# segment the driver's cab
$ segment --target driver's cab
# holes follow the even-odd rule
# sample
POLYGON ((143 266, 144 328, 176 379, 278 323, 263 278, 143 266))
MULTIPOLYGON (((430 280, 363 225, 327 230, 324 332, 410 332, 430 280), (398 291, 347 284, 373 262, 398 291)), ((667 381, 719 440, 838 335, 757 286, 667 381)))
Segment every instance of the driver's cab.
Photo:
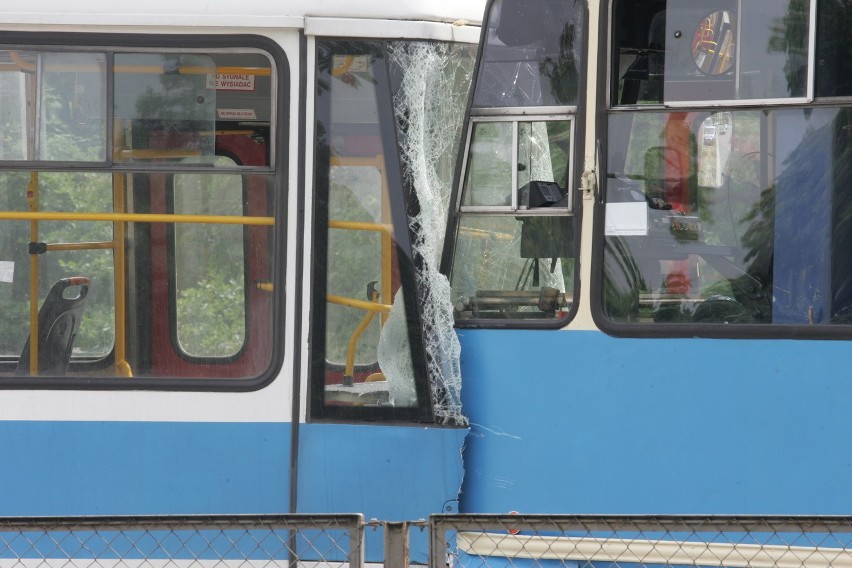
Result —
POLYGON ((444 269, 450 271, 456 323, 463 326, 481 321, 527 320, 549 323, 563 321, 574 305, 576 207, 579 146, 579 99, 585 11, 581 2, 548 1, 532 5, 514 0, 498 0, 490 4, 463 151, 455 217, 449 224, 448 237, 455 245, 446 253, 444 269))

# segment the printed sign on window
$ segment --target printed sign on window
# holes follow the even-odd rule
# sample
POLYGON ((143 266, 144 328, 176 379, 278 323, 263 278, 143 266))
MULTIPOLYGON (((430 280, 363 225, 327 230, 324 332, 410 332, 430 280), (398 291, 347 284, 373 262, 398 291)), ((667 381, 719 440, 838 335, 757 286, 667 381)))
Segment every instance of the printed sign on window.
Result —
POLYGON ((212 85, 208 85, 209 88, 214 88, 217 90, 240 91, 255 91, 255 76, 248 74, 226 73, 217 73, 212 85))

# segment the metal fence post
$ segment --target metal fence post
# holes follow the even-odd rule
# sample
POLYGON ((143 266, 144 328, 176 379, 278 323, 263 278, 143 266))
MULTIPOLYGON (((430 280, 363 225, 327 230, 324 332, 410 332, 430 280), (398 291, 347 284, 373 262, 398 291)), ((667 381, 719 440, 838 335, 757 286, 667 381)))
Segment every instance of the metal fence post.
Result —
POLYGON ((408 568, 410 559, 409 540, 409 522, 384 522, 384 528, 385 552, 384 556, 385 560, 385 568, 408 568))
POLYGON ((444 526, 441 522, 439 517, 432 515, 429 520, 429 568, 446 568, 448 563, 447 560, 447 546, 444 526))
POLYGON ((364 537, 365 533, 365 525, 362 515, 358 515, 358 522, 355 528, 350 529, 349 536, 349 564, 350 568, 363 568, 365 557, 364 537))

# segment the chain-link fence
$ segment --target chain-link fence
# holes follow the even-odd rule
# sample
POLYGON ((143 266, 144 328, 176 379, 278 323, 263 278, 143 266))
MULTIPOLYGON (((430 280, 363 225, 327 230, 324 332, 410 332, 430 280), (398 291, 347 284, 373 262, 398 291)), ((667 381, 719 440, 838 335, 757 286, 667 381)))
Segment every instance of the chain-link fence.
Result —
POLYGON ((431 568, 506 567, 528 568, 536 567, 605 568, 678 566, 749 568, 852 567, 852 517, 746 517, 650 516, 436 515, 431 520, 431 568))
POLYGON ((279 516, 215 516, 44 518, 0 518, 0 568, 111 568, 115 567, 170 568, 301 567, 317 568, 347 566, 361 568, 363 564, 364 523, 361 515, 283 515, 279 516))
POLYGON ((852 517, 771 517, 471 515, 435 515, 427 522, 365 522, 361 515, 255 515, 249 516, 207 516, 46 518, 0 518, 0 568, 271 568, 364 568, 365 530, 381 530, 384 547, 380 554, 386 568, 407 568, 410 559, 426 558, 423 528, 429 525, 429 568, 505 567, 520 568, 655 568, 662 567, 799 568, 852 568, 852 517))

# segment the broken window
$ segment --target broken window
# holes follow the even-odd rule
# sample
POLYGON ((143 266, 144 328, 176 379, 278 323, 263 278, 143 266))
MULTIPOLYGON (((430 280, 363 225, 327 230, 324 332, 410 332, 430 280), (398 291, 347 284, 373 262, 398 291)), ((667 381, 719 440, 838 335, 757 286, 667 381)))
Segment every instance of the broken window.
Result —
POLYGON ((473 47, 439 43, 323 41, 317 46, 315 251, 312 415, 319 417, 383 418, 461 423, 458 345, 452 327, 448 282, 437 272, 447 207, 473 60, 473 47))

